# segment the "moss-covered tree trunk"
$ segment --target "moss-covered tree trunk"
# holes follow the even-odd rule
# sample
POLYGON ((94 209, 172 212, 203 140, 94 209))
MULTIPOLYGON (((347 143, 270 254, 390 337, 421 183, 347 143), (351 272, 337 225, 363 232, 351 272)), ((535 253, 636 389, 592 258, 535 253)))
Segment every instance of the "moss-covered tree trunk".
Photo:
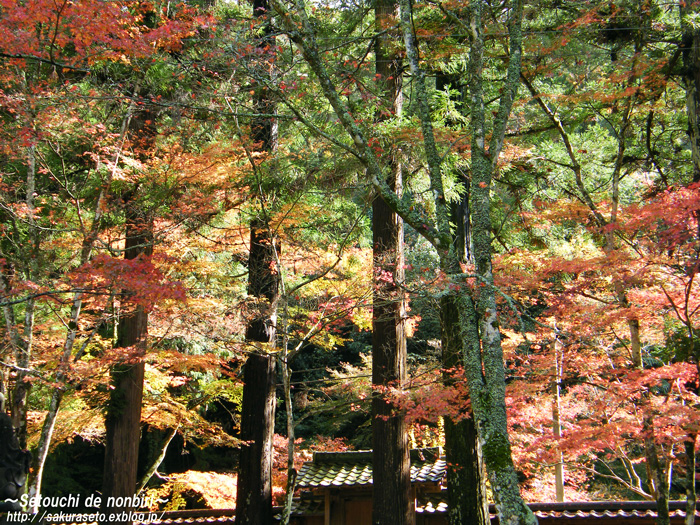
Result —
MULTIPOLYGON (((449 418, 445 418, 445 446, 448 469, 447 474, 447 486, 449 503, 448 516, 451 525, 461 525, 465 523, 488 525, 490 520, 486 487, 486 476, 480 444, 473 414, 456 422, 449 418)), ((442 357, 443 367, 449 371, 462 365, 464 352, 462 342, 458 304, 453 295, 447 295, 440 302, 440 320, 442 336, 442 357)), ((456 258, 463 262, 471 262, 471 234, 469 206, 470 181, 465 175, 463 182, 465 186, 465 193, 460 200, 452 203, 450 207, 450 219, 454 226, 453 241, 456 258)), ((449 372, 444 379, 449 386, 451 380, 449 372)), ((475 318, 470 326, 477 327, 475 318)))
MULTIPOLYGON (((501 89, 501 99, 490 130, 486 128, 483 67, 484 42, 482 13, 486 2, 479 0, 470 3, 471 46, 468 71, 471 113, 470 128, 472 139, 470 204, 473 254, 478 282, 472 296, 466 293, 455 293, 464 358, 464 362, 478 435, 501 524, 510 525, 535 523, 536 519, 521 497, 508 434, 505 400, 505 375, 492 268, 492 231, 490 213, 490 190, 513 101, 518 88, 520 71, 522 3, 518 0, 513 1, 509 11, 510 56, 506 79, 501 89)), ((432 189, 435 199, 437 229, 444 236, 450 232, 449 210, 444 201, 445 192, 442 186, 441 159, 435 143, 426 84, 419 62, 411 17, 411 8, 409 0, 401 0, 401 16, 407 55, 414 78, 419 117, 423 131, 432 189)), ((438 247, 442 269, 449 275, 458 275, 458 257, 453 245, 442 250, 438 247)))
MULTIPOLYGON (((448 515, 450 525, 461 525, 467 523, 477 525, 488 525, 490 522, 484 465, 473 414, 454 422, 451 418, 445 418, 445 446, 447 466, 447 485, 449 506, 448 515)), ((442 337, 443 367, 448 371, 444 381, 449 385, 452 379, 449 371, 461 366, 463 357, 458 304, 454 295, 447 295, 440 300, 440 317, 442 337)), ((473 320, 472 327, 476 327, 476 319, 473 320)))
POLYGON ((484 1, 472 2, 470 25, 472 31, 469 70, 471 117, 470 128, 472 135, 471 169, 472 175, 470 202, 472 225, 473 251, 477 277, 473 300, 465 295, 460 296, 460 317, 462 333, 464 337, 465 361, 471 400, 485 462, 501 524, 515 525, 536 522, 535 518, 522 499, 514 466, 508 434, 505 398, 505 375, 492 266, 491 183, 502 145, 509 114, 519 85, 522 3, 517 0, 511 6, 509 26, 510 46, 510 60, 506 81, 501 93, 501 102, 489 134, 487 129, 483 69, 484 52, 483 17, 484 1), (473 326, 475 318, 478 325, 478 340, 473 326))
MULTIPOLYGON (((447 487, 449 504, 448 517, 451 525, 460 525, 464 523, 488 525, 490 520, 484 463, 473 414, 456 421, 445 417, 445 449, 447 464, 447 487)), ((442 366, 448 372, 444 374, 445 383, 449 386, 453 379, 451 371, 462 366, 464 352, 463 351, 458 308, 454 296, 448 294, 440 301, 440 321, 442 337, 442 366)), ((458 179, 463 184, 464 190, 459 199, 451 202, 449 207, 450 221, 453 227, 452 239, 455 256, 460 262, 473 264, 469 199, 471 184, 470 175, 465 168, 458 168, 458 179)), ((457 108, 464 108, 464 86, 460 76, 439 73, 436 78, 436 89, 441 90, 448 88, 460 94, 455 100, 457 108)))

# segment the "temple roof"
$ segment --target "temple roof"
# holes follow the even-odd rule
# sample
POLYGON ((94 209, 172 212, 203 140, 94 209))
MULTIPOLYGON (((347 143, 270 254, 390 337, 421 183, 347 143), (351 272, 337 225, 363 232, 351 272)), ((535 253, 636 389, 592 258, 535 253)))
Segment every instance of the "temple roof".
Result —
MULTIPOLYGON (((315 452, 312 461, 304 463, 298 475, 297 486, 301 488, 363 486, 371 486, 373 481, 372 466, 372 451, 352 451, 350 452, 315 452)), ((446 463, 438 448, 426 448, 411 450, 411 483, 440 483, 444 480, 446 472, 446 463)))

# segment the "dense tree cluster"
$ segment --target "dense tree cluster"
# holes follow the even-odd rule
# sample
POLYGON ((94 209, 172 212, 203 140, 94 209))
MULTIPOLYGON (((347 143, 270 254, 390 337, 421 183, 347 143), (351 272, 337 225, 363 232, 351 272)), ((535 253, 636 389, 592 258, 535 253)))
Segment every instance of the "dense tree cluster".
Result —
POLYGON ((32 450, 31 495, 71 488, 43 484, 48 461, 60 466, 65 441, 104 444, 104 477, 80 488, 124 498, 143 490, 181 494, 154 474, 187 469, 167 459, 168 446, 227 458, 221 468, 239 471, 239 523, 269 523, 273 498, 289 510, 299 460, 307 449, 373 448, 375 453, 374 524, 411 524, 409 447, 421 444, 443 444, 449 460, 450 523, 486 523, 487 483, 503 523, 535 523, 525 498, 641 497, 659 502, 659 523, 668 523, 668 499, 684 495, 694 516, 700 375, 700 294, 696 292, 700 260, 700 3, 620 0, 502 2, 478 0, 341 2, 287 0, 161 2, 154 0, 0 0, 0 387, 21 448, 32 450))

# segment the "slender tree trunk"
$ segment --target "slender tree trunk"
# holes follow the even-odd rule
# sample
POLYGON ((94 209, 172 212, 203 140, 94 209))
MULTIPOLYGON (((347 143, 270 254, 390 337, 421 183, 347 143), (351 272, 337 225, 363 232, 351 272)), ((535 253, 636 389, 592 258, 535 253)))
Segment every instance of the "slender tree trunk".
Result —
POLYGON ((169 445, 177 433, 180 426, 179 424, 174 427, 169 428, 164 439, 158 455, 147 469, 145 473, 142 477, 137 486, 135 492, 138 495, 146 486, 150 480, 157 471, 160 465, 166 456, 169 445))
MULTIPOLYGON (((5 371, 3 368, 0 368, 0 395, 4 399, 6 399, 7 395, 7 388, 6 384, 7 379, 5 371)), ((1 355, 0 353, 0 357, 5 357, 1 355)), ((4 411, 4 406, 3 409, 4 411)))
MULTIPOLYGON (((52 393, 51 399, 49 403, 48 412, 43 424, 35 460, 35 476, 29 490, 30 496, 40 495, 41 492, 44 468, 56 422, 58 411, 64 392, 63 388, 57 386, 52 393)), ((39 512, 39 497, 34 500, 35 504, 28 509, 28 512, 35 514, 39 512)))
POLYGON ((272 442, 274 430, 275 395, 275 359, 270 355, 252 354, 247 359, 244 368, 244 386, 242 406, 240 437, 242 441, 237 489, 236 518, 236 525, 272 525, 272 494, 271 490, 272 442))
MULTIPOLYGON (((554 437, 558 439, 562 438, 561 425, 561 383, 563 372, 563 345, 557 336, 554 341, 555 359, 555 380, 553 386, 553 429, 554 437)), ((561 502, 565 501, 564 481, 564 472, 563 453, 560 448, 557 452, 557 461, 555 465, 555 477, 556 501, 561 502)))
POLYGON ((658 448, 656 444, 654 434, 653 421, 649 415, 644 419, 644 426, 645 436, 644 441, 647 464, 649 474, 650 492, 654 494, 657 504, 657 525, 670 525, 669 506, 669 485, 667 475, 667 470, 669 467, 665 459, 659 459, 658 448))
MULTIPOLYGON (((62 384, 65 380, 78 331, 78 321, 81 312, 83 297, 82 292, 77 292, 73 297, 70 317, 62 355, 58 371, 56 375, 56 382, 60 384, 53 390, 47 413, 42 428, 34 464, 35 475, 30 487, 30 496, 40 495, 45 463, 50 448, 58 412, 67 386, 62 384)), ((112 178, 110 172, 98 195, 95 203, 92 224, 89 231, 84 232, 80 260, 81 266, 89 262, 98 236, 102 228, 103 218, 105 211, 105 201, 110 190, 112 178)), ((120 147, 114 159, 115 167, 118 161, 133 107, 131 106, 123 121, 120 139, 120 147)), ((38 504, 29 511, 33 513, 38 512, 38 504)), ((40 498, 36 498, 37 504, 40 498)))
MULTIPOLYGON (((372 214, 374 280, 372 339, 372 384, 377 389, 372 400, 373 468, 373 500, 372 523, 376 525, 409 525, 415 521, 414 505, 411 500, 409 447, 405 419, 381 394, 381 389, 388 387, 401 388, 406 380, 406 344, 404 324, 406 309, 404 294, 394 281, 403 279, 403 220, 377 195, 373 201, 372 214)), ((401 59, 392 49, 392 36, 387 31, 397 23, 398 6, 394 0, 377 0, 375 7, 375 28, 379 35, 375 42, 375 69, 382 91, 382 111, 379 120, 400 116, 403 105, 401 59)), ((390 159, 388 184, 398 196, 401 192, 402 176, 399 158, 390 159)))
POLYGON ((697 501, 697 497, 695 485, 696 483, 695 477, 696 471, 696 461, 695 448, 698 434, 694 433, 690 437, 691 439, 685 442, 686 464, 687 473, 686 474, 686 495, 687 499, 686 506, 686 516, 685 525, 694 525, 695 521, 695 516, 697 501))
MULTIPOLYGON (((283 514, 281 521, 281 525, 288 525, 291 515, 297 472, 294 466, 295 442, 295 429, 291 385, 292 371, 288 364, 291 357, 288 351, 288 338, 286 322, 285 323, 285 340, 281 366, 283 379, 284 398, 286 417, 287 439, 287 480, 285 504, 283 514)), ((285 319, 287 318, 286 301, 285 302, 285 319)))
POLYGON ((509 24, 510 46, 510 59, 506 81, 487 150, 487 137, 483 80, 484 38, 482 30, 484 2, 479 0, 471 4, 471 47, 469 69, 472 145, 472 179, 470 200, 474 257, 478 282, 474 300, 478 325, 478 339, 474 339, 477 329, 471 328, 474 318, 470 313, 470 301, 463 300, 460 312, 462 328, 468 339, 464 344, 466 353, 465 366, 469 380, 470 395, 489 478, 502 525, 536 523, 536 519, 521 497, 508 434, 505 400, 505 374, 492 267, 492 234, 490 196, 492 179, 502 145, 509 114, 518 87, 520 72, 522 3, 516 0, 511 7, 509 24))

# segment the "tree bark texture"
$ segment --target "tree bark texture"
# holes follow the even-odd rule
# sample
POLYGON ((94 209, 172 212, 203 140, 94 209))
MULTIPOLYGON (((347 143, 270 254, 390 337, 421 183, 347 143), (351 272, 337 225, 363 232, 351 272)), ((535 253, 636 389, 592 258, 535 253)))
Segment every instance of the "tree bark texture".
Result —
POLYGON ((250 222, 250 249, 248 263, 249 278, 247 291, 249 296, 257 299, 258 303, 253 316, 246 328, 246 341, 274 344, 276 336, 277 305, 279 290, 279 276, 275 270, 276 263, 275 246, 270 237, 269 225, 265 219, 255 218, 250 222))
MULTIPOLYGON (((137 485, 138 451, 145 364, 143 360, 146 352, 148 325, 148 314, 142 305, 137 305, 120 317, 117 332, 117 348, 131 349, 131 355, 111 369, 112 388, 105 418, 106 434, 105 462, 102 495, 103 512, 110 514, 127 512, 133 509, 127 506, 109 505, 109 498, 133 497, 137 485)), ((124 255, 125 259, 135 259, 139 257, 151 257, 153 248, 153 221, 138 202, 129 200, 126 204, 126 245, 124 255)), ((129 308, 127 296, 122 301, 122 308, 129 308)), ((129 520, 110 522, 128 524, 129 520)))
POLYGON ((473 247, 477 278, 473 301, 463 295, 459 310, 465 350, 465 362, 471 399, 484 458, 501 524, 510 525, 536 523, 536 519, 521 497, 508 434, 505 400, 505 375, 492 266, 492 236, 490 191, 493 176, 501 149, 509 115, 519 82, 520 72, 522 3, 517 0, 511 6, 509 26, 510 46, 510 59, 505 83, 501 92, 501 98, 487 149, 486 111, 483 82, 484 38, 482 30, 484 2, 480 0, 471 4, 471 49, 468 69, 470 90, 472 147, 471 154, 472 179, 470 201, 473 247), (473 328, 474 319, 472 303, 474 305, 478 329, 473 328))
MULTIPOLYGON (((272 494, 271 477, 275 406, 275 360, 271 355, 254 353, 248 357, 244 366, 244 380, 241 425, 241 440, 245 443, 241 445, 237 491, 236 524, 241 525, 268 525, 272 523, 272 494)), ((261 214, 250 221, 250 249, 248 263, 248 295, 257 301, 254 316, 248 322, 245 337, 247 342, 274 345, 276 340, 277 310, 280 282, 277 270, 278 246, 272 236, 267 213, 261 203, 261 214)), ((260 62, 254 65, 255 74, 261 76, 254 94, 254 104, 258 114, 251 123, 251 137, 255 151, 273 153, 277 144, 277 120, 269 116, 275 112, 275 104, 265 84, 272 79, 273 55, 270 50, 274 47, 275 39, 269 19, 269 4, 267 0, 253 0, 254 17, 263 24, 262 37, 254 43, 259 52, 260 62)), ((254 175, 260 179, 259 167, 253 166, 254 175)), ((262 204, 266 201, 266 195, 257 195, 262 204)), ((257 187, 262 188, 261 180, 257 187)))
POLYGON ((382 388, 392 387, 400 388, 406 379, 406 344, 404 328, 405 304, 402 291, 394 284, 393 279, 399 279, 402 273, 403 259, 402 247, 403 231, 400 219, 386 205, 383 200, 376 198, 373 204, 373 226, 375 287, 373 300, 372 369, 372 383, 377 389, 372 398, 373 470, 373 525, 413 524, 414 514, 410 499, 410 464, 408 438, 404 416, 382 395, 382 388))
MULTIPOLYGON (((448 517, 451 525, 460 525, 464 523, 488 525, 490 521, 486 488, 486 476, 482 453, 472 412, 466 418, 456 421, 445 417, 445 448, 448 468, 447 477, 448 498, 450 502, 448 517)), ((448 371, 444 376, 445 383, 449 386, 453 380, 449 371, 461 367, 464 353, 460 331, 459 315, 455 298, 449 294, 440 300, 440 321, 442 336, 442 364, 444 369, 448 371)), ((459 199, 449 203, 450 223, 454 225, 452 236, 455 257, 461 262, 474 263, 471 244, 471 225, 469 201, 470 189, 470 176, 463 167, 456 174, 466 190, 459 199)), ((457 107, 464 107, 464 89, 458 76, 441 73, 436 76, 436 89, 441 90, 448 88, 459 91, 459 96, 455 101, 457 107)))
POLYGON ((272 444, 274 428, 275 398, 275 359, 269 355, 251 354, 244 365, 244 388, 243 393, 240 437, 242 441, 237 492, 236 525, 271 525, 273 516, 272 509, 271 473, 272 463, 272 444))
MULTIPOLYGON (((138 455, 145 365, 144 358, 147 349, 148 313, 143 305, 130 304, 128 292, 124 290, 121 302, 121 310, 118 323, 116 347, 130 350, 110 371, 112 387, 105 417, 106 438, 101 511, 107 515, 128 512, 134 509, 126 505, 116 505, 117 499, 133 497, 137 487, 138 455)), ((153 253, 154 233, 154 222, 152 214, 139 199, 139 186, 136 184, 122 195, 125 217, 125 241, 124 258, 128 260, 151 257, 153 253)), ((144 162, 154 146, 156 135, 155 121, 157 116, 156 112, 147 108, 132 115, 129 124, 129 135, 133 153, 144 162)), ((129 520, 112 521, 107 516, 107 523, 130 524, 129 520)))
MULTIPOLYGON (((372 375, 373 386, 377 388, 372 399, 373 469, 373 502, 372 521, 374 525, 409 525, 415 521, 414 506, 411 497, 409 444, 404 416, 384 399, 381 389, 389 387, 401 388, 406 380, 406 345, 404 321, 406 314, 406 304, 403 292, 395 283, 403 279, 403 221, 379 196, 375 196, 372 208, 374 286, 373 298, 372 375)), ((378 120, 400 116, 402 108, 402 78, 400 58, 392 49, 392 35, 386 32, 397 22, 398 6, 394 0, 377 0, 375 7, 375 28, 380 35, 375 42, 375 70, 382 87, 383 105, 378 120)), ((398 196, 401 192, 402 176, 399 159, 393 157, 389 162, 387 183, 398 196)))
MULTIPOLYGON (((449 418, 445 418, 445 447, 447 466, 447 485, 449 506, 448 517, 450 525, 472 524, 477 525, 488 525, 490 521, 486 488, 486 478, 483 461, 473 414, 456 422, 449 418)), ((457 301, 453 295, 446 295, 440 301, 440 319, 442 335, 442 356, 443 367, 448 371, 460 366, 462 362, 462 341, 457 301)), ((449 373, 445 377, 446 384, 450 385, 451 379, 449 373)))

